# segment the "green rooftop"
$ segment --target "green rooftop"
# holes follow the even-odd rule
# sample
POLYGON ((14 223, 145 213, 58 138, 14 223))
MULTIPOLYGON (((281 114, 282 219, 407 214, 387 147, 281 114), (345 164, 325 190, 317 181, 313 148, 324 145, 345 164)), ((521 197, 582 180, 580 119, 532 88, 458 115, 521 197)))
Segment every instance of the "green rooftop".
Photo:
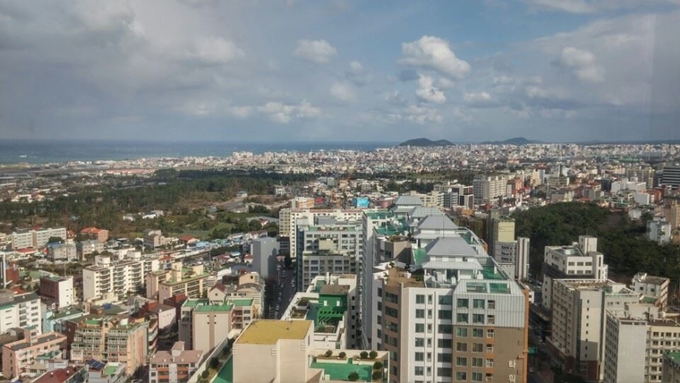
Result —
POLYGON ((239 307, 246 306, 252 306, 253 300, 252 298, 248 299, 230 299, 229 302, 230 302, 235 306, 239 307))
POLYGON ((324 374, 330 375, 330 380, 347 381, 350 373, 355 372, 359 374, 359 381, 367 382, 371 382, 372 366, 370 365, 362 365, 352 364, 353 359, 349 359, 347 363, 343 364, 329 363, 315 362, 311 364, 310 368, 320 369, 324 370, 324 374))
POLYGON ((212 305, 214 304, 200 305, 195 308, 196 313, 197 312, 222 312, 229 311, 233 308, 233 304, 229 303, 222 303, 224 304, 212 305))
POLYGON ((484 277, 484 279, 493 280, 506 280, 505 276, 499 272, 496 271, 494 266, 489 265, 487 266, 483 266, 482 273, 484 277))
POLYGON ((326 285, 326 281, 324 280, 317 280, 314 287, 313 292, 318 293, 319 293, 324 285, 326 285))
POLYGON ((509 294, 510 292, 510 288, 508 284, 506 283, 489 283, 489 285, 490 293, 495 294, 509 294))
POLYGON ((200 305, 203 305, 208 304, 209 301, 206 299, 188 299, 184 302, 183 306, 192 307, 196 307, 200 305))
POLYGON ((118 366, 107 365, 104 369, 103 374, 105 376, 111 376, 115 374, 118 369, 118 366))
POLYGON ((427 253, 425 248, 418 248, 420 249, 416 249, 413 251, 414 263, 417 265, 421 265, 427 253))
POLYGON ((389 211, 366 211, 364 212, 366 216, 373 220, 382 220, 394 217, 393 213, 389 211))
POLYGON ((676 363, 680 363, 680 352, 669 352, 665 354, 665 355, 674 362, 676 363))
POLYGON ((213 383, 233 383, 233 357, 230 356, 227 361, 219 371, 214 379, 213 383))

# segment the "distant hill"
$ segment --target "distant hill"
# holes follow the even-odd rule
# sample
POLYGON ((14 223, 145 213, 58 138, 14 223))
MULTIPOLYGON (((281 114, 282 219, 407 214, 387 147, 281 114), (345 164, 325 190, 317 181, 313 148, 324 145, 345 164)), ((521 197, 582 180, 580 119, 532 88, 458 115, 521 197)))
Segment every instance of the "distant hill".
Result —
POLYGON ((529 144, 540 143, 542 142, 538 141, 529 140, 523 137, 514 137, 516 138, 512 138, 502 141, 488 141, 482 142, 482 144, 489 145, 517 145, 519 146, 529 144))
POLYGON ((407 146, 422 147, 445 146, 450 146, 455 144, 447 140, 441 140, 433 141, 426 138, 418 138, 414 139, 408 140, 399 144, 398 146, 407 146))

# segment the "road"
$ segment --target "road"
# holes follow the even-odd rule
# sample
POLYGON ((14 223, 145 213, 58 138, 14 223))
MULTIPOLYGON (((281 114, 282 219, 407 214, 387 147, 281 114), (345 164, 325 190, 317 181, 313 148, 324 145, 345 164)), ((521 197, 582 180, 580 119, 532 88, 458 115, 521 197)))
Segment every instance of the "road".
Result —
POLYGON ((277 295, 275 303, 275 308, 277 304, 279 307, 278 313, 275 309, 275 318, 280 319, 283 314, 290 303, 296 292, 294 286, 291 285, 294 279, 294 270, 280 270, 279 273, 279 284, 277 287, 277 295), (285 277, 283 276, 285 273, 285 277))

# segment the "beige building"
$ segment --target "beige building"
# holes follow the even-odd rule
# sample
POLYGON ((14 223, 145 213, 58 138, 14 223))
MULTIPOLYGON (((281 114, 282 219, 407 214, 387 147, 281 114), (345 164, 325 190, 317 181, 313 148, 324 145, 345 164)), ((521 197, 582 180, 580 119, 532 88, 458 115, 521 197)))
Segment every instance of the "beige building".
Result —
POLYGON ((189 298, 199 298, 203 296, 203 293, 206 288, 206 279, 211 275, 204 271, 204 266, 201 264, 185 268, 181 262, 177 262, 172 265, 172 269, 167 271, 163 281, 158 283, 158 301, 162 302, 176 294, 181 293, 185 294, 189 298))
POLYGON ((131 376, 140 366, 145 365, 149 347, 148 340, 148 322, 140 323, 130 323, 128 319, 119 319, 108 317, 95 317, 87 316, 80 319, 75 330, 71 347, 71 360, 82 362, 92 359, 125 363, 127 368, 126 373, 131 376))
POLYGON ((361 350, 333 350, 330 357, 323 356, 328 350, 312 348, 312 337, 314 326, 312 321, 291 321, 259 320, 251 323, 236 340, 233 347, 233 373, 232 382, 237 383, 268 382, 281 382, 334 383, 348 380, 349 374, 356 373, 359 382, 386 381, 389 368, 389 355, 385 351, 377 352, 374 359, 360 359, 361 350), (376 370, 373 365, 378 360, 383 366, 376 370), (257 361, 257 368, 253 368, 253 361, 257 361), (340 353, 344 353, 344 358, 339 357, 340 353))
POLYGON ((227 299, 222 301, 203 299, 187 299, 182 306, 179 323, 179 340, 184 342, 187 349, 209 351, 215 347, 223 340, 228 337, 233 330, 240 330, 246 327, 253 318, 254 307, 252 299, 227 299))
POLYGON ((101 255, 95 256, 95 264, 84 268, 82 272, 83 278, 83 299, 85 300, 100 297, 107 293, 113 293, 117 296, 121 296, 131 292, 135 292, 139 287, 144 285, 146 275, 159 269, 159 260, 155 257, 146 258, 138 255, 119 261, 113 257, 105 255, 101 255))
POLYGON ((185 350, 184 342, 178 341, 173 346, 170 351, 159 351, 150 359, 149 366, 149 383, 186 383, 200 365, 207 353, 201 350, 185 350))
POLYGON ((54 332, 46 333, 41 335, 37 332, 26 329, 24 331, 24 339, 5 344, 2 351, 3 375, 7 379, 21 376, 37 357, 41 356, 59 354, 66 349, 66 337, 62 334, 54 332))

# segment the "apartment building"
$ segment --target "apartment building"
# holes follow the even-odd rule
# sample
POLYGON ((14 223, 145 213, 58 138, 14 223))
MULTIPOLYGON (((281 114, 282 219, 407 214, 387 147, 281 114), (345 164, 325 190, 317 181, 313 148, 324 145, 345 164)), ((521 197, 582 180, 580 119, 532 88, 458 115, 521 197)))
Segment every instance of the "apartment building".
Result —
POLYGON ((50 244, 47 248, 48 251, 47 256, 48 259, 53 262, 70 262, 78 260, 77 250, 75 245, 69 244, 55 243, 57 244, 50 244))
POLYGON ((85 236, 93 240, 97 240, 99 242, 103 244, 108 240, 109 236, 109 231, 105 229, 101 229, 94 227, 88 227, 90 228, 85 228, 80 231, 80 234, 85 236))
POLYGON ((182 305, 180 314, 179 327, 179 340, 184 342, 187 349, 198 350, 209 352, 215 347, 234 330, 240 330, 246 327, 253 319, 254 306, 252 299, 187 299, 182 305))
POLYGON ((66 349, 66 336, 59 333, 53 332, 42 334, 38 331, 28 329, 24 329, 24 338, 4 345, 2 351, 2 369, 3 375, 6 379, 19 377, 24 373, 28 372, 28 367, 40 356, 55 354, 59 354, 66 349))
POLYGON ((131 375, 140 367, 146 364, 146 358, 148 354, 148 322, 133 323, 127 318, 120 318, 100 316, 87 316, 78 320, 73 336, 73 340, 71 344, 71 360, 82 362, 92 359, 123 363, 126 365, 126 374, 131 375))
POLYGON ((320 217, 333 218, 338 221, 357 221, 361 220, 362 214, 362 210, 358 209, 281 209, 279 215, 279 236, 290 237, 290 254, 294 257, 297 253, 297 240, 296 235, 297 231, 296 227, 299 219, 310 223, 314 223, 316 217, 320 217))
POLYGON ((632 280, 630 287, 632 290, 641 295, 646 303, 653 303, 661 312, 665 311, 668 304, 668 291, 670 282, 670 278, 659 277, 648 275, 647 273, 639 272, 641 273, 636 273, 632 280))
POLYGON ((280 246, 276 239, 267 237, 269 238, 260 238, 253 240, 250 251, 253 258, 252 264, 254 271, 258 272, 265 279, 272 277, 276 277, 276 258, 279 254, 280 246))
POLYGON ((662 383, 680 383, 680 352, 670 352, 663 355, 662 378, 662 383))
POLYGON ((606 310, 615 313, 623 313, 628 305, 639 303, 640 296, 622 284, 609 280, 567 279, 554 280, 552 306, 552 334, 547 340, 547 344, 554 354, 562 361, 564 370, 581 376, 588 381, 599 381, 603 379, 605 368, 605 358, 606 310))
POLYGON ((413 236, 417 242, 412 250, 412 262, 408 270, 403 263, 385 263, 375 268, 372 296, 376 297, 373 303, 374 322, 371 336, 373 349, 383 349, 390 352, 390 382, 463 381, 497 381, 520 382, 527 380, 529 294, 513 278, 506 275, 486 252, 482 241, 469 230, 456 227, 447 217, 427 217, 420 223, 413 236))
POLYGON ((357 373, 356 381, 363 382, 388 381, 389 361, 388 353, 379 350, 374 359, 361 359, 361 350, 331 350, 331 357, 325 356, 327 349, 315 349, 312 342, 314 322, 309 320, 291 321, 259 320, 253 322, 242 332, 233 345, 232 369, 233 375, 228 377, 233 383, 274 382, 340 383, 347 380, 351 372, 357 373), (379 370, 374 368, 375 362, 381 362, 382 366, 379 370), (257 368, 253 368, 253 361, 257 361, 257 368))
POLYGON ((41 325, 42 309, 39 296, 35 293, 26 293, 16 294, 10 290, 0 290, 0 333, 6 333, 9 329, 16 328, 26 328, 35 329, 39 335, 41 331, 41 325))
POLYGON ((44 247, 49 242, 49 238, 54 237, 58 237, 64 240, 67 238, 67 232, 66 228, 43 228, 36 230, 32 230, 25 229, 17 230, 12 233, 12 249, 17 250, 29 248, 37 248, 44 247))
POLYGON ((552 292, 554 280, 567 278, 570 279, 589 279, 597 281, 605 281, 608 277, 608 267, 604 262, 604 258, 603 254, 597 251, 597 238, 589 236, 579 236, 579 243, 574 243, 570 246, 546 246, 544 252, 543 272, 542 301, 543 306, 546 310, 550 310, 552 302, 552 292))
POLYGON ((661 183, 677 190, 680 186, 680 164, 668 164, 664 166, 663 171, 662 179, 661 183))
POLYGON ((119 297, 129 292, 135 292, 139 287, 144 285, 146 273, 159 270, 159 263, 157 257, 144 258, 137 254, 130 257, 120 261, 106 255, 101 255, 95 256, 95 261, 94 265, 88 266, 83 269, 83 298, 86 300, 102 296, 106 293, 112 292, 119 297))
POLYGON ((260 278, 258 274, 254 272, 240 275, 235 283, 230 284, 225 282, 215 284, 208 292, 208 299, 212 301, 224 301, 230 299, 237 299, 244 298, 253 300, 253 309, 252 318, 259 318, 263 313, 263 305, 265 294, 265 286, 264 281, 260 278))
POLYGON ((210 273, 205 272, 203 264, 195 265, 185 268, 181 262, 172 263, 172 268, 166 272, 165 277, 159 277, 156 273, 152 274, 150 278, 159 278, 158 287, 158 301, 163 302, 174 295, 182 293, 188 298, 201 298, 206 288, 206 281, 210 275, 210 273))
POLYGON ((474 203, 478 205, 491 203, 501 197, 504 197, 507 193, 508 186, 507 183, 510 178, 510 175, 498 175, 476 174, 473 180, 473 187, 474 203))
POLYGON ((629 305, 625 312, 621 313, 607 312, 605 352, 605 362, 604 383, 657 383, 663 381, 663 374, 664 354, 680 352, 680 326, 675 319, 664 318, 664 314, 651 304, 629 305))
POLYGON ((99 254, 103 252, 105 248, 103 243, 95 239, 91 239, 93 240, 89 240, 78 242, 76 245, 77 254, 81 259, 88 255, 95 253, 99 254))
POLYGON ((174 343, 170 351, 159 351, 150 359, 148 381, 151 383, 186 383, 198 368, 205 357, 207 353, 201 350, 189 350, 185 349, 184 342, 179 341, 174 343))
POLYGON ((298 222, 297 228, 297 263, 297 285, 300 291, 309 285, 314 277, 327 273, 340 274, 357 274, 357 263, 362 253, 363 245, 363 233, 360 221, 338 221, 333 218, 317 217, 314 223, 304 223, 298 222))
POLYGON ((73 276, 67 276, 63 277, 59 276, 45 276, 40 278, 39 295, 48 301, 56 304, 58 308, 65 308, 75 304, 77 301, 73 283, 73 276))

